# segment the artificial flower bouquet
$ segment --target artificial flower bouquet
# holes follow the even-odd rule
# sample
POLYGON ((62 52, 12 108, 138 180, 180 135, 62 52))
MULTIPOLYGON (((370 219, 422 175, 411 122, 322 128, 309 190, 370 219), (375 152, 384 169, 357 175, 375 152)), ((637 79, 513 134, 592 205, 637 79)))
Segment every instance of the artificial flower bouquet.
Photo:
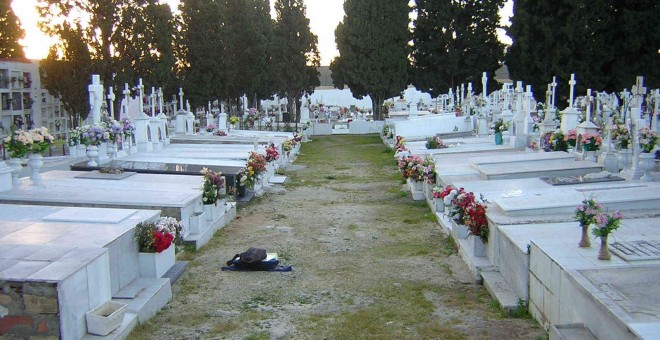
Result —
POLYGON ((123 124, 113 119, 106 124, 106 129, 108 133, 108 141, 113 143, 119 141, 120 138, 123 133, 123 124))
POLYGON ((576 209, 575 214, 575 218, 581 226, 586 226, 594 223, 594 219, 597 215, 601 213, 602 209, 602 205, 598 203, 592 198, 584 199, 582 202, 576 209))
POLYGON ((141 222, 136 225, 134 232, 134 238, 137 243, 139 252, 150 253, 160 253, 169 248, 176 239, 181 237, 183 230, 182 224, 174 219, 165 217, 155 222, 151 221, 147 222, 141 222))
POLYGON ((630 133, 628 126, 622 123, 615 123, 610 127, 611 135, 611 141, 616 144, 617 149, 628 149, 631 140, 630 133))
POLYGON ((214 135, 217 136, 227 136, 227 133, 225 131, 219 130, 215 132, 214 135))
POLYGON ((444 197, 442 197, 443 191, 444 193, 444 188, 438 185, 436 185, 432 190, 432 197, 435 199, 444 199, 444 197))
POLYGON ((233 116, 229 118, 229 123, 232 125, 234 125, 238 123, 240 119, 238 117, 234 116, 233 116))
POLYGON ((44 151, 52 144, 54 137, 49 133, 47 128, 41 127, 26 131, 21 129, 13 130, 10 135, 3 140, 6 148, 9 153, 10 158, 22 158, 29 154, 38 154, 44 151))
POLYGON ((125 118, 121 120, 122 132, 122 134, 127 137, 132 137, 135 133, 135 127, 133 123, 127 118, 125 118))
POLYGON ((643 153, 651 153, 656 146, 658 142, 658 134, 654 132, 650 129, 647 126, 639 130, 639 145, 643 153))
POLYGON ((623 216, 619 211, 615 211, 613 214, 601 213, 594 217, 594 222, 596 225, 592 232, 597 237, 606 237, 614 231, 620 227, 623 216))
POLYGON ((420 182, 424 180, 424 174, 425 168, 424 163, 424 159, 418 156, 409 156, 401 159, 398 163, 399 168, 402 173, 403 179, 410 179, 414 181, 420 182))
POLYGON ((97 146, 104 142, 108 142, 110 138, 109 132, 105 128, 101 126, 97 125, 89 126, 91 125, 86 125, 81 127, 82 134, 81 135, 81 142, 88 146, 92 145, 93 146, 97 146))
POLYGON ((260 174, 266 171, 267 162, 264 156, 259 154, 255 152, 250 152, 245 168, 239 174, 240 185, 246 185, 252 187, 260 174), (245 179, 242 178, 245 177, 245 179))
POLYGON ((83 132, 80 127, 76 127, 76 128, 70 131, 68 136, 66 140, 66 142, 68 146, 73 147, 82 144, 81 137, 82 139, 82 132, 83 132))
POLYGON ((564 141, 570 146, 574 148, 576 146, 577 140, 577 134, 576 130, 572 129, 567 132, 567 133, 564 137, 564 141))
POLYGON ((423 175, 424 181, 428 184, 434 184, 436 183, 436 179, 435 162, 431 157, 426 157, 422 165, 424 166, 423 175))
POLYGON ((283 151, 287 152, 287 153, 291 151, 292 150, 294 145, 292 140, 287 139, 287 140, 282 143, 282 147, 283 151))
POLYGON ((443 140, 441 139, 439 135, 434 135, 436 136, 427 139, 426 145, 425 145, 427 149, 441 149, 448 148, 448 145, 444 144, 443 140))
POLYGON ((510 125, 501 118, 498 119, 498 120, 493 123, 492 127, 496 133, 501 133, 508 130, 510 125))
POLYGON ((271 162, 275 161, 279 159, 279 154, 278 150, 272 142, 269 146, 266 146, 266 153, 265 158, 267 162, 271 162))
POLYGON ((601 137, 597 135, 593 135, 586 133, 582 136, 582 138, 581 143, 585 151, 597 151, 599 150, 601 145, 602 145, 602 139, 601 137))
POLYGON ((201 171, 202 175, 203 173, 204 180, 202 188, 202 198, 203 204, 215 204, 216 202, 224 197, 224 193, 222 189, 224 188, 224 180, 220 173, 217 173, 208 169, 209 168, 204 167, 201 171))
POLYGON ((302 137, 299 133, 295 132, 293 134, 293 141, 295 142, 294 146, 298 143, 302 142, 302 137))
POLYGON ((211 123, 207 125, 205 129, 207 133, 208 132, 213 132, 216 128, 215 124, 211 123))

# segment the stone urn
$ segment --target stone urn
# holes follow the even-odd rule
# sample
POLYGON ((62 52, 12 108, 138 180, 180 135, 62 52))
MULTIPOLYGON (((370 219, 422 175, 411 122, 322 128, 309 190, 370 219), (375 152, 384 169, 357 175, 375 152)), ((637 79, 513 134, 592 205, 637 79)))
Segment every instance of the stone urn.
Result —
POLYGON ((88 146, 87 147, 87 155, 89 159, 87 165, 91 167, 96 167, 98 164, 99 151, 99 147, 95 145, 90 145, 88 146))
POLYGON ((650 173, 654 166, 654 154, 650 153, 643 152, 639 154, 639 161, 638 165, 640 170, 644 171, 644 174, 641 178, 642 181, 654 181, 650 173))
POLYGON ((6 161, 8 165, 12 170, 12 184, 16 186, 20 184, 20 179, 19 181, 20 173, 21 172, 23 165, 22 167, 23 160, 20 158, 11 158, 6 161))
POLYGON ((28 165, 31 169, 31 173, 30 177, 34 185, 40 185, 41 183, 40 169, 42 168, 43 164, 43 156, 40 154, 31 154, 28 158, 28 165))

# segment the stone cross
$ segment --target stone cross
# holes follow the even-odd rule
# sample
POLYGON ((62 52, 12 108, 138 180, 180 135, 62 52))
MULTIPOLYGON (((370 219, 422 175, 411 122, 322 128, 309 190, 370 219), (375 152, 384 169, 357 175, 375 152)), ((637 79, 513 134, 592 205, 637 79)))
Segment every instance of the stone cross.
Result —
POLYGON ((589 89, 587 90, 586 101, 586 120, 587 122, 591 122, 591 105, 592 93, 591 89, 589 89))
POLYGON ((108 90, 108 93, 107 98, 110 102, 109 106, 110 110, 110 115, 114 120, 114 102, 116 98, 114 92, 113 93, 113 88, 111 85, 108 90))
POLYGON ((449 100, 449 105, 453 106, 454 104, 454 98, 453 91, 450 87, 448 94, 449 100))
POLYGON ((183 88, 180 88, 179 93, 180 110, 183 111, 184 109, 184 104, 183 97, 184 93, 182 89, 183 88))
POLYGON ((523 106, 522 108, 523 92, 523 85, 522 81, 518 81, 517 83, 516 92, 516 117, 522 117, 521 113, 522 113, 523 106))
POLYGON ((190 100, 186 100, 186 107, 188 112, 192 113, 191 108, 189 101, 190 100))
POLYGON ((485 72, 483 72, 482 79, 483 96, 484 102, 487 102, 487 73, 485 72))
POLYGON ((177 105, 178 103, 176 95, 174 95, 173 94, 171 103, 172 107, 172 111, 175 115, 178 107, 177 105))
POLYGON ((548 84, 548 87, 547 87, 545 103, 546 103, 546 108, 549 109, 552 107, 551 101, 552 89, 552 84, 548 84))
POLYGON ((526 87, 526 91, 525 96, 527 99, 527 115, 529 115, 531 113, 532 109, 532 104, 533 94, 531 89, 531 85, 527 85, 526 87))
POLYGON ((154 117, 155 117, 155 102, 157 97, 157 93, 155 91, 155 87, 152 87, 151 90, 150 98, 151 112, 151 116, 154 117))
POLYGON ((162 87, 159 87, 158 92, 159 110, 159 114, 164 114, 163 111, 163 94, 162 87))
POLYGON ((575 74, 571 74, 571 78, 569 82, 570 90, 569 104, 569 108, 573 108, 574 92, 574 86, 576 85, 575 74))
POLYGON ((130 97, 131 92, 129 88, 127 83, 125 83, 124 90, 123 89, 124 100, 122 109, 122 113, 124 117, 125 118, 129 118, 127 117, 128 105, 128 101, 130 97))
POLYGON ((642 100, 643 102, 642 98, 647 92, 647 88, 643 86, 643 81, 644 81, 643 77, 638 76, 636 80, 636 85, 633 86, 631 91, 634 97, 634 104, 636 108, 641 108, 642 100))
POLYGON ((464 101, 465 95, 465 86, 463 82, 460 87, 460 99, 461 97, 460 101, 461 105, 464 101))
POLYGON ((208 113, 211 113, 211 103, 212 102, 208 101, 208 113))
POLYGON ((555 108, 556 103, 555 98, 556 100, 556 88, 558 84, 557 84, 556 80, 556 76, 553 76, 553 80, 551 84, 550 84, 552 87, 552 95, 551 106, 549 107, 555 108))
POLYGON ((100 120, 101 105, 103 98, 103 93, 104 89, 100 82, 100 75, 93 74, 92 77, 92 84, 88 85, 89 96, 90 110, 91 108, 92 123, 95 125, 99 124, 100 120))
POLYGON ((139 100, 139 112, 140 114, 144 114, 144 105, 143 101, 144 93, 144 86, 142 80, 142 78, 139 78, 138 82, 139 100))
POLYGON ((652 130, 657 132, 658 130, 658 124, 657 119, 659 106, 660 96, 660 89, 656 89, 653 96, 654 100, 654 114, 651 118, 651 125, 652 130))

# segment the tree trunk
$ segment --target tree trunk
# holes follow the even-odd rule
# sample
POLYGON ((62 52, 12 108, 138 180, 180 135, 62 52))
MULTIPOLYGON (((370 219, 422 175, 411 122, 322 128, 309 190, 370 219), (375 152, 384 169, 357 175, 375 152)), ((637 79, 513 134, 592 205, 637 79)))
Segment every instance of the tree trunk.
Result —
POLYGON ((373 115, 373 119, 376 120, 382 120, 381 113, 381 96, 376 94, 370 94, 371 102, 372 100, 373 115))

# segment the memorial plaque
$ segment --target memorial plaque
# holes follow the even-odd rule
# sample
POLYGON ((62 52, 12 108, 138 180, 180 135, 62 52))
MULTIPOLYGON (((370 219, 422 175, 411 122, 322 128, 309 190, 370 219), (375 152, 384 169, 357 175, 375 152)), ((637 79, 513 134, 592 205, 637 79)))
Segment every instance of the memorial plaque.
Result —
POLYGON ((622 177, 610 175, 606 176, 598 176, 582 175, 580 176, 558 177, 540 177, 541 180, 551 185, 555 186, 594 183, 609 182, 626 181, 622 177))
POLYGON ((626 241, 616 242, 609 245, 610 250, 618 256, 627 261, 635 261, 656 260, 660 260, 660 240, 639 240, 637 241, 626 241))

